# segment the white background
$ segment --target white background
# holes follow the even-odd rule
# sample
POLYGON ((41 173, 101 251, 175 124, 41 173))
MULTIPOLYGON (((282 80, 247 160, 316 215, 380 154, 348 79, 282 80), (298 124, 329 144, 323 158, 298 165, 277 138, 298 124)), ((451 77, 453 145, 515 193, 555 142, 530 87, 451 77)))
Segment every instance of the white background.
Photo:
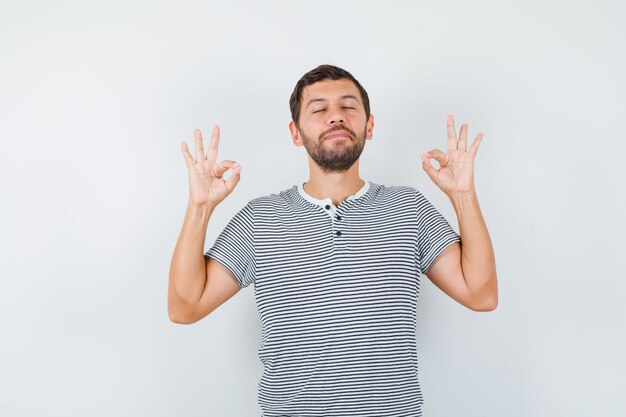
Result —
POLYGON ((179 148, 181 140, 191 142, 196 126, 208 134, 214 122, 223 128, 219 159, 234 159, 243 166, 239 187, 216 211, 208 229, 207 248, 237 210, 254 197, 282 190, 308 178, 305 150, 293 146, 288 131, 288 97, 300 75, 323 62, 349 69, 369 91, 376 122, 373 141, 367 143, 361 161, 361 177, 384 185, 411 185, 421 190, 456 227, 452 206, 421 170, 420 153, 436 147, 444 148, 446 114, 468 123, 471 139, 479 130, 486 134, 477 157, 476 188, 496 250, 500 290, 500 306, 492 313, 474 313, 459 306, 425 279, 420 297, 418 343, 425 416, 623 416, 626 411, 625 349, 624 189, 626 66, 626 7, 622 1, 360 1, 174 2, 0 1, 0 416, 259 416, 256 394, 261 368, 257 355, 260 333, 252 286, 247 288, 199 323, 185 327, 168 322, 166 303, 169 263, 187 202, 187 173, 179 148))

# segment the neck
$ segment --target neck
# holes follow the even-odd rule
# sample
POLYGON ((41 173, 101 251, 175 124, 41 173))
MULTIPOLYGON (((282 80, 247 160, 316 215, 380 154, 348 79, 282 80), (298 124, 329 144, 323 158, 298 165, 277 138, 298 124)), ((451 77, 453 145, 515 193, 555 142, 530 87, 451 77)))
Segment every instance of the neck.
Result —
POLYGON ((305 192, 314 198, 319 199, 331 198, 334 205, 337 206, 348 197, 356 193, 366 183, 359 177, 359 159, 348 170, 341 172, 325 172, 309 157, 310 178, 303 186, 305 192))

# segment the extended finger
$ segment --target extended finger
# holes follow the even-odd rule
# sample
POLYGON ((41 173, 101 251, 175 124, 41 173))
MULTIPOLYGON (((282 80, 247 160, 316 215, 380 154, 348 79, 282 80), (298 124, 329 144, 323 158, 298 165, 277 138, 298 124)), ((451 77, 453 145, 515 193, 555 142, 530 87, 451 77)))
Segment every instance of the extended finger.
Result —
POLYGON ((424 154, 425 155, 429 158, 435 159, 439 164, 441 166, 447 166, 447 165, 449 161, 449 155, 438 149, 434 149, 424 154))
POLYGON ((181 142, 181 150, 185 159, 185 160, 187 167, 192 167, 195 163, 195 161, 189 150, 188 146, 185 142, 181 142))
POLYGON ((448 151, 455 150, 457 149, 457 140, 455 128, 454 123, 454 119, 452 115, 448 115, 447 122, 447 139, 448 151))
POLYGON ((204 151, 203 146, 203 142, 202 135, 200 129, 195 129, 194 132, 195 141, 196 159, 199 161, 205 159, 204 151))
POLYGON ((459 150, 466 151, 467 149, 467 137, 468 125, 466 124, 462 124, 460 129, 459 140, 457 145, 458 149, 459 150))
POLYGON ((470 153, 474 156, 476 155, 477 151, 482 140, 484 135, 483 134, 482 132, 481 132, 477 134, 477 135, 469 150, 469 154, 470 153))
POLYGON ((213 176, 217 178, 221 178, 228 170, 232 168, 233 169, 239 166, 236 162, 229 160, 225 160, 217 164, 212 167, 212 172, 213 176))
POLYGON ((220 135, 220 129, 218 125, 214 125, 212 131, 211 142, 210 140, 209 148, 207 153, 206 158, 209 161, 215 162, 217 157, 220 135))
POLYGON ((429 158, 428 153, 422 155, 422 167, 423 169, 431 179, 432 180, 436 182, 437 174, 438 176, 438 171, 431 163, 429 158))

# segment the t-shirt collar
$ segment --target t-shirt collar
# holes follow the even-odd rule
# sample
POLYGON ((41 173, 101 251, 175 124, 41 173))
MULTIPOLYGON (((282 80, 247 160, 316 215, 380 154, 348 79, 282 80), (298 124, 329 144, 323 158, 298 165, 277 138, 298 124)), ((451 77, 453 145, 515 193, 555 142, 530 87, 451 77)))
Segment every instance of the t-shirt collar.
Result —
MULTIPOLYGON (((332 199, 328 198, 321 200, 315 198, 306 193, 303 187, 303 183, 300 183, 297 188, 300 195, 305 199, 310 202, 321 206, 325 206, 328 204, 332 204, 332 199)), ((370 181, 364 181, 364 185, 354 194, 346 198, 346 200, 351 200, 356 199, 366 194, 370 187, 370 181)))

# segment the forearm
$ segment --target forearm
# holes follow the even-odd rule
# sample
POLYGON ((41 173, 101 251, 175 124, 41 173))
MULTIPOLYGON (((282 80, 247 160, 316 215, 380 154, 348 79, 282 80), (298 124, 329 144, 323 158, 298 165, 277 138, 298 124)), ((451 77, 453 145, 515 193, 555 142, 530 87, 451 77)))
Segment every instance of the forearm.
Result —
POLYGON ((198 208, 190 205, 187 209, 182 229, 177 242, 171 262, 168 298, 170 309, 179 304, 190 305, 197 303, 202 296, 206 281, 206 263, 204 255, 204 248, 207 225, 214 208, 198 208))
POLYGON ((458 219, 461 239, 461 265, 466 284, 470 292, 483 300, 487 300, 497 304, 497 280, 495 264, 495 258, 491 241, 486 225, 481 212, 476 193, 474 192, 450 197, 458 219))

